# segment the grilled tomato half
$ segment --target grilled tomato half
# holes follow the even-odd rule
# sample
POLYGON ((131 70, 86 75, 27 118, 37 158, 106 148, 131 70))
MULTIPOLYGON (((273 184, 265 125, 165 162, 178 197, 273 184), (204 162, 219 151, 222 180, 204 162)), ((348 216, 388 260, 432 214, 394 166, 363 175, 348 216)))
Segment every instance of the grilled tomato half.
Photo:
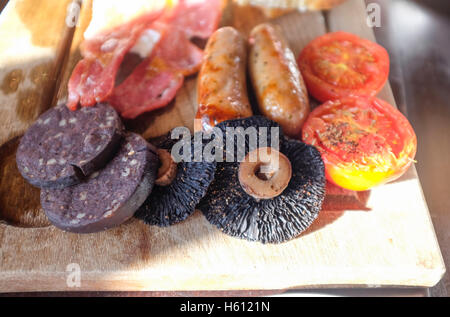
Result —
POLYGON ((389 57, 387 51, 381 46, 371 41, 359 37, 350 33, 340 31, 338 32, 328 33, 313 40, 304 48, 298 58, 298 64, 310 94, 316 99, 323 102, 338 99, 349 96, 360 96, 373 97, 380 91, 388 79, 389 69, 389 57))
POLYGON ((399 177, 407 170, 414 160, 417 147, 417 140, 413 129, 402 113, 385 101, 375 98, 348 97, 342 99, 326 102, 312 111, 305 123, 302 130, 303 142, 316 146, 321 152, 325 165, 326 178, 337 185, 350 190, 362 191, 393 180, 399 177))

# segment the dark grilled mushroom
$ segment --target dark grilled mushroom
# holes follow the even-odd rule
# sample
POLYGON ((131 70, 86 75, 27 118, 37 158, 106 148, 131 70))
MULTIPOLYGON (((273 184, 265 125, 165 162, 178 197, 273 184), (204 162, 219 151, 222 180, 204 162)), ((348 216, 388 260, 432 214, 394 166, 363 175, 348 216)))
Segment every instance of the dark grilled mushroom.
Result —
POLYGON ((292 175, 292 168, 289 160, 285 155, 270 147, 262 147, 248 153, 245 158, 240 164, 239 169, 239 182, 245 192, 256 199, 269 199, 277 196, 283 192, 289 183, 292 175))
MULTIPOLYGON (((169 134, 156 144, 159 148, 158 153, 160 161, 160 167, 158 171, 158 177, 152 192, 145 202, 136 213, 135 217, 150 225, 156 225, 162 227, 169 226, 181 222, 190 216, 195 210, 196 206, 206 193, 207 190, 214 177, 216 163, 203 161, 197 162, 190 160, 184 160, 178 163, 173 160, 171 153, 172 148, 179 139, 171 139, 169 134)), ((194 145, 191 141, 191 158, 192 160, 194 156, 194 145)))
POLYGON ((167 186, 171 184, 175 178, 177 174, 177 163, 173 159, 170 152, 164 149, 158 149, 157 152, 159 158, 160 164, 158 171, 157 180, 156 178, 155 184, 159 186, 167 186))
MULTIPOLYGON (((280 243, 294 238, 310 226, 317 217, 320 210, 325 193, 325 184, 324 165, 319 152, 314 147, 295 140, 289 140, 280 135, 279 161, 275 169, 269 167, 261 174, 261 166, 267 167, 273 165, 266 160, 258 160, 249 165, 247 159, 242 162, 223 162, 217 164, 215 179, 210 186, 207 194, 198 206, 209 222, 216 226, 226 234, 243 239, 265 243, 280 243)), ((225 132, 227 127, 246 126, 277 126, 272 123, 257 117, 227 121, 217 125, 225 132)), ((245 155, 250 155, 250 148, 246 146, 245 155)))

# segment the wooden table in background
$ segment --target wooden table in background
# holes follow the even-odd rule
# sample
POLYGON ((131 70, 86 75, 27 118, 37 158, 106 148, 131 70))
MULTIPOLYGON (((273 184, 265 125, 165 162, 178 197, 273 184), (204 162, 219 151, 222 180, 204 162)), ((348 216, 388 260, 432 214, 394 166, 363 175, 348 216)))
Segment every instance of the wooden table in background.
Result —
MULTIPOLYGON (((450 2, 446 0, 366 0, 366 3, 379 3, 382 10, 381 27, 374 30, 378 41, 388 49, 391 59, 391 68, 390 81, 398 107, 406 114, 416 132, 418 138, 417 169, 446 265, 450 265, 450 2)), ((448 271, 443 280, 435 287, 431 289, 431 295, 438 296, 450 296, 450 277, 448 271)))

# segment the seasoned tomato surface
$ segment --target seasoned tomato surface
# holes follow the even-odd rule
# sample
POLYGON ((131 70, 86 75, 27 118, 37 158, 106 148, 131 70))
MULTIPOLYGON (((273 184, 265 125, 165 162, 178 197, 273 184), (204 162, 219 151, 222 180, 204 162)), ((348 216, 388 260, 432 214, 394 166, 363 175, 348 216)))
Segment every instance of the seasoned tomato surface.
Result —
POLYGON ((366 190, 374 186, 382 184, 395 179, 402 175, 412 163, 416 152, 417 143, 416 136, 408 120, 395 108, 386 102, 375 98, 348 97, 339 100, 329 101, 314 109, 303 126, 302 137, 304 142, 316 146, 320 151, 325 164, 327 179, 337 185, 350 190, 366 190))

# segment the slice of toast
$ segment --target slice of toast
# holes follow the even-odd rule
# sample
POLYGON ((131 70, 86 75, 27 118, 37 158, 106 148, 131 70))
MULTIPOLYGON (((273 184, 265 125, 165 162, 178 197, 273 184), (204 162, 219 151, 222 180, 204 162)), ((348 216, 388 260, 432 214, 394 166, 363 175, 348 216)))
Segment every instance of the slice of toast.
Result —
POLYGON ((331 8, 342 3, 347 0, 232 0, 241 5, 250 5, 261 6, 266 7, 269 15, 275 14, 275 17, 278 13, 276 9, 297 9, 305 11, 308 10, 326 10, 331 8), (273 12, 270 11, 273 10, 273 12))

